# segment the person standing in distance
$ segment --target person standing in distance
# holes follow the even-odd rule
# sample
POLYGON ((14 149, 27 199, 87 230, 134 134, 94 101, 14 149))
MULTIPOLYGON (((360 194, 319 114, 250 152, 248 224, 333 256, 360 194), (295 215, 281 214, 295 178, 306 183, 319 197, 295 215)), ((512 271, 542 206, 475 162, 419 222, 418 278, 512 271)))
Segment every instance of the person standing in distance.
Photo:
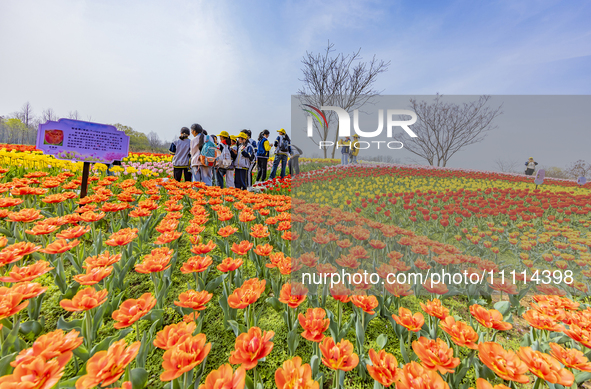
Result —
POLYGON ((251 144, 248 139, 248 135, 242 131, 237 138, 239 143, 237 156, 236 159, 236 168, 235 172, 236 176, 235 182, 236 188, 247 190, 247 178, 246 176, 249 169, 252 161, 255 159, 254 150, 251 144))
POLYGON ((201 137, 203 130, 202 126, 196 123, 191 126, 191 131, 194 138, 190 141, 191 164, 192 176, 192 182, 202 182, 200 173, 199 168, 199 158, 200 154, 199 141, 201 137))
POLYGON ((525 174, 531 176, 535 172, 536 166, 539 163, 534 161, 533 157, 530 157, 526 163, 525 164, 526 167, 525 174))
POLYGON ((276 176, 279 163, 281 163, 281 178, 284 178, 286 174, 286 168, 288 156, 291 152, 290 143, 290 139, 285 130, 283 128, 278 131, 279 135, 274 143, 275 151, 275 158, 273 164, 271 173, 269 178, 272 180, 276 176))
POLYGON ((257 152, 257 171, 258 169, 256 180, 257 182, 266 181, 267 175, 267 166, 269 157, 269 153, 271 149, 271 145, 268 139, 270 132, 266 129, 259 134, 257 152))
POLYGON ((191 140, 189 140, 190 131, 187 127, 183 127, 180 132, 180 137, 172 143, 169 150, 173 157, 172 161, 173 169, 173 176, 176 181, 180 182, 183 175, 186 182, 190 182, 192 179, 192 175, 189 169, 191 161, 190 148, 191 140))
POLYGON ((353 135, 354 140, 351 144, 350 157, 350 163, 353 164, 359 163, 357 161, 357 157, 359 153, 359 145, 360 147, 359 140, 359 135, 355 134, 356 135, 353 135))

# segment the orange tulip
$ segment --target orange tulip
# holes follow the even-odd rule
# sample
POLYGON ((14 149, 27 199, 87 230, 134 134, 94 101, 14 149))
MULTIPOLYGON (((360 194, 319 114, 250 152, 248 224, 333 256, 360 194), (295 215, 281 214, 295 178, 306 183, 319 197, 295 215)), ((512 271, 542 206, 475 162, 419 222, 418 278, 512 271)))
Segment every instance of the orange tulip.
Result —
POLYGON ((472 327, 465 323, 460 321, 456 322, 453 316, 447 316, 444 320, 440 321, 439 326, 444 331, 450 336, 452 341, 458 345, 467 347, 471 349, 476 349, 478 348, 477 344, 479 337, 472 327))
POLYGON ((232 258, 228 257, 223 260, 217 267, 218 270, 224 273, 238 269, 243 263, 243 260, 240 258, 232 258))
POLYGON ((404 366, 399 375, 399 381, 396 385, 396 389, 449 389, 449 386, 436 371, 426 369, 416 362, 412 361, 404 366))
POLYGON ((448 346, 447 343, 440 339, 428 339, 424 337, 422 337, 412 343, 412 347, 415 352, 421 361, 422 366, 430 370, 437 370, 440 374, 453 373, 460 362, 460 358, 453 358, 453 349, 448 346))
POLYGON ((352 344, 347 340, 341 340, 337 345, 332 337, 325 337, 323 341, 320 343, 319 347, 322 354, 322 363, 329 368, 333 370, 349 371, 353 369, 359 364, 359 356, 353 352, 354 348, 352 344))
POLYGON ((186 372, 191 370, 202 362, 209 353, 211 349, 211 343, 206 343, 206 338, 205 334, 199 334, 185 339, 166 351, 163 356, 162 366, 164 370, 160 377, 161 381, 170 381, 179 377, 186 372))
POLYGON ((254 238, 265 238, 269 236, 270 232, 268 231, 268 227, 265 226, 260 224, 256 224, 256 225, 251 226, 251 231, 250 235, 254 238))
POLYGON ((98 267, 107 267, 112 265, 118 262, 121 258, 121 254, 110 255, 109 251, 106 251, 101 254, 96 256, 91 256, 85 259, 86 267, 85 265, 86 270, 98 267))
POLYGON ((265 358, 272 350, 274 344, 271 341, 275 334, 273 331, 263 331, 257 327, 251 327, 247 333, 242 333, 236 338, 235 349, 231 354, 228 361, 232 364, 239 364, 246 370, 250 370, 256 366, 259 359, 265 358))
POLYGON ((378 301, 376 297, 372 295, 366 296, 368 295, 358 294, 351 296, 351 302, 356 306, 365 312, 373 316, 375 313, 374 309, 379 305, 378 301))
POLYGON ((296 308, 305 301, 308 290, 303 284, 299 283, 294 283, 293 285, 289 283, 285 283, 282 287, 280 292, 279 301, 287 305, 291 308, 296 308))
POLYGON ((201 243, 192 247, 191 252, 196 255, 201 255, 209 253, 211 251, 216 248, 216 244, 214 243, 210 240, 207 244, 203 244, 201 243))
POLYGON ((392 316, 396 323, 406 328, 410 331, 417 332, 421 329, 424 324, 424 316, 418 312, 413 315, 409 309, 400 306, 399 311, 399 316, 394 314, 392 316))
POLYGON ((68 311, 74 312, 79 311, 86 311, 94 308, 104 303, 107 299, 108 291, 106 290, 97 291, 92 287, 78 291, 76 294, 71 300, 67 299, 60 300, 60 306, 64 309, 68 311))
POLYGON ((550 342, 549 345, 551 349, 551 354, 561 363, 568 368, 572 368, 583 371, 591 372, 591 362, 589 362, 588 358, 584 356, 583 352, 576 349, 565 349, 556 343, 550 342))
POLYGON ((165 326, 162 330, 158 332, 153 342, 153 345, 161 349, 168 350, 181 342, 188 337, 192 337, 194 332, 196 328, 196 324, 193 319, 188 323, 182 322, 165 326))
POLYGON ((71 358, 73 353, 70 352, 59 355, 56 359, 47 360, 40 356, 34 357, 26 363, 17 364, 12 374, 4 376, 0 378, 0 388, 30 388, 49 389, 55 386, 64 373, 64 368, 71 358))
POLYGON ((497 385, 494 386, 484 379, 482 378, 478 378, 476 384, 476 388, 479 389, 511 389, 505 385, 501 384, 497 385))
POLYGON ((346 303, 350 301, 351 301, 351 295, 352 291, 347 288, 344 284, 337 284, 330 288, 330 290, 331 296, 336 300, 343 302, 341 303, 346 303))
POLYGON ((210 372, 206 378, 204 384, 200 385, 198 389, 242 389, 245 387, 246 371, 243 367, 239 367, 234 373, 230 364, 224 364, 217 369, 210 372))
POLYGON ((211 256, 193 256, 188 259, 182 266, 180 270, 183 274, 192 273, 196 273, 205 271, 213 262, 211 256))
POLYGON ((170 232, 166 232, 161 234, 154 243, 154 244, 158 245, 162 245, 167 244, 176 240, 181 237, 182 233, 183 232, 171 231, 170 232))
POLYGON ((231 248, 231 251, 238 255, 242 256, 247 254, 249 250, 253 247, 253 244, 248 241, 242 241, 238 244, 234 242, 231 248))
POLYGON ((325 335, 322 333, 327 330, 330 324, 330 319, 325 319, 326 313, 324 309, 320 308, 308 308, 305 316, 301 313, 297 316, 300 324, 304 330, 301 334, 301 336, 310 341, 315 342, 321 342, 325 335))
POLYGON ((257 277, 246 281, 243 284, 240 288, 235 289, 233 293, 228 297, 228 304, 231 308, 236 309, 243 309, 257 301, 260 296, 265 290, 266 280, 259 281, 257 277))
POLYGON ((266 257, 270 255, 274 247, 268 244, 263 244, 265 245, 257 245, 255 249, 254 250, 255 254, 259 255, 260 256, 266 257))
POLYGON ((49 360, 70 352, 82 344, 84 337, 77 337, 80 333, 76 330, 72 330, 66 334, 60 329, 43 335, 36 339, 31 347, 20 352, 17 356, 14 361, 11 362, 11 366, 16 367, 21 364, 29 363, 37 357, 41 357, 46 360, 49 360))
POLYGON ((528 366, 520 360, 518 356, 512 351, 505 350, 501 345, 491 342, 478 343, 479 359, 496 374, 503 379, 523 383, 529 383, 529 378, 524 373, 528 371, 528 366))
POLYGON ((525 312, 522 316, 532 327, 542 330, 544 330, 560 332, 564 330, 564 327, 558 323, 556 319, 532 309, 525 312))
POLYGON ((105 351, 100 351, 96 353, 87 361, 86 368, 87 374, 79 378, 76 382, 76 389, 92 388, 100 384, 103 387, 110 385, 118 380, 123 374, 128 364, 133 361, 140 349, 141 342, 135 342, 127 347, 125 340, 123 339, 114 343, 105 351))
POLYGON ((73 276, 73 279, 77 282, 82 285, 92 285, 96 284, 101 281, 112 273, 114 267, 110 266, 108 267, 95 268, 87 269, 87 273, 73 276))
POLYGON ((70 250, 75 247, 80 243, 77 239, 70 242, 64 239, 58 239, 39 251, 46 254, 60 254, 70 250))
POLYGON ((164 271, 170 267, 170 260, 174 251, 165 247, 161 248, 153 249, 150 254, 146 255, 141 263, 135 265, 135 269, 137 272, 145 274, 164 271))
POLYGON ((19 260, 23 257, 39 250, 42 247, 30 242, 19 242, 6 247, 0 252, 0 263, 7 264, 19 260), (3 254, 13 259, 7 262, 2 259, 3 254), (13 257, 8 253, 12 253, 13 257))
POLYGON ((16 265, 12 267, 8 275, 9 276, 0 277, 0 281, 10 283, 27 281, 31 281, 53 269, 47 261, 40 260, 31 265, 20 268, 16 265))
POLYGON ((112 317, 116 322, 113 328, 120 329, 130 326, 149 312, 156 304, 156 300, 151 293, 145 293, 138 299, 128 299, 121 304, 120 308, 112 313, 112 317))
POLYGON ((368 372, 373 379, 386 387, 390 387, 393 383, 397 381, 401 370, 398 367, 398 363, 394 355, 388 353, 384 350, 380 350, 377 354, 375 350, 371 349, 369 351, 369 356, 373 365, 367 365, 368 372))
POLYGON ((475 305, 470 306, 470 313, 479 323, 485 327, 490 328, 501 331, 505 331, 512 328, 511 324, 503 321, 503 317, 501 313, 497 310, 493 309, 489 310, 477 304, 473 304, 475 305))
POLYGON ((39 210, 31 208, 25 208, 17 212, 9 212, 8 219, 12 222, 19 222, 26 223, 34 221, 43 218, 39 210))
POLYGON ((435 298, 435 299, 426 303, 427 304, 419 303, 424 312, 433 317, 443 320, 449 315, 449 309, 444 307, 439 299, 435 298))
POLYGON ((47 223, 37 222, 39 223, 35 224, 31 230, 25 230, 26 233, 32 235, 38 236, 39 235, 45 235, 49 234, 53 232, 57 229, 57 226, 48 224, 47 223))
POLYGON ((527 367, 531 373, 544 380, 550 383, 562 385, 568 387, 572 385, 574 381, 574 375, 566 369, 561 367, 560 362, 548 354, 533 350, 529 347, 521 347, 517 354, 521 360, 527 367))
POLYGON ((179 301, 174 301, 174 304, 181 307, 188 308, 195 310, 202 310, 206 309, 205 304, 210 301, 213 295, 205 290, 200 292, 193 290, 189 290, 185 292, 182 292, 179 296, 179 301))
POLYGON ((138 228, 131 229, 133 228, 124 228, 112 234, 111 235, 108 240, 105 241, 105 244, 115 247, 116 246, 124 246, 130 243, 134 239, 138 236, 138 228))
POLYGON ((16 292, 14 288, 0 287, 0 320, 11 316, 17 313, 28 306, 29 302, 25 301, 23 294, 16 292))
POLYGON ((230 225, 219 229, 217 234, 223 237, 226 238, 232 235, 236 232, 238 231, 238 229, 230 225))
POLYGON ((55 236, 58 238, 63 239, 67 239, 69 240, 78 238, 85 234, 91 230, 90 226, 83 227, 85 226, 75 226, 62 231, 55 236))
POLYGON ((574 340, 579 342, 588 348, 591 348, 591 332, 589 329, 580 327, 578 324, 572 323, 569 329, 563 331, 567 336, 574 340))
POLYGON ((22 295, 23 300, 27 300, 31 298, 36 297, 45 292, 49 287, 43 287, 41 284, 33 282, 21 282, 12 286, 11 288, 14 292, 22 295))
POLYGON ((313 380, 311 368, 309 364, 302 365, 302 361, 301 357, 297 356, 290 360, 286 360, 281 367, 276 370, 275 375, 275 382, 278 389, 319 389, 319 383, 313 380))

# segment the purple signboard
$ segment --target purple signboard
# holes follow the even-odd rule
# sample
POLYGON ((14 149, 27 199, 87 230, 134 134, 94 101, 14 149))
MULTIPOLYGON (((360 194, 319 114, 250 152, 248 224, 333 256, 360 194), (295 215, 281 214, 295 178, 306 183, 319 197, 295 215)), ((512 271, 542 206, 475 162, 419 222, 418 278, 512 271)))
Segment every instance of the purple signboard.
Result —
POLYGON ((57 159, 88 162, 112 163, 114 161, 119 161, 128 156, 130 138, 122 131, 117 130, 115 126, 68 119, 60 119, 56 122, 50 121, 39 125, 36 148, 45 154, 52 155, 57 159))

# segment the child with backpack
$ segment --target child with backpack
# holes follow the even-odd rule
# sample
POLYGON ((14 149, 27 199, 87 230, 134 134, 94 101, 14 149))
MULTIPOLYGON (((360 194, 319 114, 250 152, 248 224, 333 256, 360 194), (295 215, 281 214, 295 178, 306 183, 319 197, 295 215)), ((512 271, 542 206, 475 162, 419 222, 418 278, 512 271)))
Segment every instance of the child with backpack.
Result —
POLYGON ((254 150, 251 143, 249 142, 247 133, 242 132, 237 136, 238 144, 239 142, 237 153, 235 175, 236 173, 235 182, 235 187, 241 189, 246 190, 248 187, 247 175, 250 167, 255 158, 254 150))
POLYGON ((192 175, 189 169, 191 159, 190 150, 189 129, 185 127, 183 127, 179 138, 172 143, 169 150, 173 157, 172 163, 173 167, 173 176, 176 181, 181 182, 183 175, 186 182, 190 182, 192 179, 192 175))
POLYGON ((212 186, 212 178, 214 165, 219 152, 214 143, 212 137, 208 135, 206 131, 199 124, 195 124, 192 126, 194 138, 191 142, 191 154, 197 153, 197 156, 194 156, 191 162, 193 173, 193 181, 199 181, 204 183, 208 186, 212 186))
POLYGON ((271 173, 269 179, 274 179, 276 175, 279 164, 281 162, 281 178, 283 179, 286 174, 286 168, 288 156, 291 152, 290 143, 290 139, 285 130, 283 128, 278 131, 279 135, 274 143, 275 149, 275 156, 273 164, 271 173))
POLYGON ((271 145, 268 139, 270 132, 266 129, 259 134, 257 152, 257 171, 258 169, 256 180, 258 182, 262 181, 266 181, 267 173, 267 165, 269 157, 269 153, 271 149, 271 145))

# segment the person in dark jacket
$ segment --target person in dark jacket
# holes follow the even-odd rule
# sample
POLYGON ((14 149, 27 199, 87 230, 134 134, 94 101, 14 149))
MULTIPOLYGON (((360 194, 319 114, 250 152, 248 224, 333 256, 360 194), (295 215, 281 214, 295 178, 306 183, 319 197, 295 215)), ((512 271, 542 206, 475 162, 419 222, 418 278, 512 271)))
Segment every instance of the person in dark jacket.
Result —
POLYGON ((291 149, 290 158, 288 162, 290 174, 293 177, 300 173, 299 164, 299 158, 303 153, 303 151, 295 145, 291 144, 290 147, 291 149))
POLYGON ((271 145, 268 139, 270 132, 266 129, 259 134, 257 150, 257 171, 258 169, 256 180, 258 182, 262 181, 266 181, 267 177, 267 167, 271 145))
POLYGON ((291 152, 290 143, 291 141, 285 130, 283 128, 278 131, 279 135, 274 143, 275 151, 275 156, 270 176, 271 180, 275 178, 279 164, 281 163, 281 178, 283 179, 286 174, 286 168, 288 156, 291 152), (287 148, 282 149, 285 144, 287 148))
POLYGON ((191 172, 189 169, 191 163, 190 146, 191 142, 189 138, 190 132, 187 127, 182 127, 179 139, 172 143, 169 150, 173 155, 172 166, 173 164, 173 176, 175 180, 180 182, 183 175, 186 182, 191 182, 192 178, 191 172))
POLYGON ((533 158, 534 157, 530 157, 528 161, 525 164, 526 167, 525 174, 530 176, 534 174, 536 167, 537 164, 538 166, 538 162, 535 162, 533 158))

